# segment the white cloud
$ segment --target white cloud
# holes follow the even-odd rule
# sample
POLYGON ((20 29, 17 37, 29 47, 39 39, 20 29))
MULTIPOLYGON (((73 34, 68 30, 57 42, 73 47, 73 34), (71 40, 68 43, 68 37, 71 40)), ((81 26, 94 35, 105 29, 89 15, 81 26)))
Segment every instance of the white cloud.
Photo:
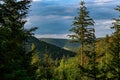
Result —
POLYGON ((103 4, 108 3, 119 2, 118 0, 94 0, 94 3, 97 5, 105 5, 103 4))
MULTIPOLYGON (((95 26, 96 33, 95 31, 96 37, 104 37, 108 34, 110 34, 114 31, 112 29, 111 31, 112 23, 114 21, 110 20, 96 20, 95 23, 96 21, 95 26)), ((70 37, 67 36, 69 33, 65 34, 35 34, 35 37, 40 38, 64 38, 68 39, 70 37)), ((28 18, 28 24, 31 24, 31 22, 29 22, 30 18, 29 20, 28 18)), ((49 17, 46 18, 52 18, 53 16, 49 17)), ((67 18, 67 17, 66 16, 66 18, 67 18)), ((69 17, 68 16, 68 18, 69 18, 69 17)), ((33 20, 33 19, 32 18, 32 20, 33 20)))
POLYGON ((35 1, 44 1, 42 0, 32 0, 35 1))
POLYGON ((68 39, 68 37, 69 39, 68 34, 35 34, 35 37, 40 38, 57 38, 64 39, 68 39))
POLYGON ((108 33, 108 35, 112 33, 113 31, 112 29, 111 31, 112 23, 114 21, 110 20, 96 20, 95 27, 96 32, 95 32, 97 37, 105 37, 108 33))
POLYGON ((73 16, 63 16, 63 19, 73 19, 75 17, 73 16))
POLYGON ((61 21, 62 19, 62 21, 65 20, 69 20, 70 18, 70 20, 74 18, 74 16, 66 16, 52 15, 43 16, 39 15, 35 15, 33 16, 29 16, 27 20, 27 22, 28 20, 27 25, 31 23, 44 23, 45 21, 49 22, 53 21, 52 22, 59 20, 61 21))
MULTIPOLYGON (((31 0, 34 1, 44 1, 42 0, 31 0)), ((18 0, 16 1, 20 1, 22 0, 18 0)))
POLYGON ((98 25, 100 28, 100 25, 102 29, 110 29, 110 28, 112 25, 113 20, 96 20, 95 26, 97 27, 98 25))
POLYGON ((100 3, 104 2, 108 2, 113 1, 115 0, 95 0, 95 2, 102 2, 100 3))
POLYGON ((35 1, 40 1, 38 2, 43 1, 59 1, 57 0, 32 0, 35 1))
POLYGON ((30 18, 25 19, 27 20, 26 25, 25 23, 25 28, 29 28, 33 26, 30 25, 32 25, 32 21, 31 23, 30 18))

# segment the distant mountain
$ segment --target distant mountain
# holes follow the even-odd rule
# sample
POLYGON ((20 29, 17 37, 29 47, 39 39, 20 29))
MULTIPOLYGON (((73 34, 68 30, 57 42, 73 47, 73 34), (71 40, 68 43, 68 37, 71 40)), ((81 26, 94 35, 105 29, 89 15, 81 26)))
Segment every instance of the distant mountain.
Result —
MULTIPOLYGON (((72 57, 76 55, 77 54, 71 51, 68 51, 68 50, 63 49, 60 46, 54 45, 53 44, 50 44, 42 40, 40 40, 34 37, 30 37, 30 39, 29 39, 29 51, 32 44, 33 42, 36 47, 36 51, 39 52, 39 53, 42 58, 43 54, 47 53, 52 56, 51 57, 55 59, 55 58, 62 58, 64 54, 64 56, 72 57)), ((65 43, 59 40, 61 43, 60 44, 61 44, 61 46, 63 46, 63 43, 65 43)), ((63 40, 63 41, 66 41, 66 40, 63 40)), ((55 41, 56 41, 56 40, 55 41)), ((56 43, 57 43, 57 42, 56 43)))
POLYGON ((78 43, 71 43, 69 39, 61 39, 47 38, 39 38, 40 41, 43 41, 47 43, 55 45, 64 49, 72 51, 76 51, 76 47, 77 48, 81 45, 78 43))

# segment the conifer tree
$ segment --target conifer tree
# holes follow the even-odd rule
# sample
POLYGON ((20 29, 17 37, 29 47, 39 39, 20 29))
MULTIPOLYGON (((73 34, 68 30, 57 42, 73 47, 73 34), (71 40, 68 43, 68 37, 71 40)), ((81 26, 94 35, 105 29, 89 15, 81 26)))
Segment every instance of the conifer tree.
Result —
POLYGON ((54 62, 50 56, 49 57, 48 53, 45 53, 44 58, 41 58, 39 62, 38 68, 36 72, 37 78, 36 76, 36 80, 54 80, 54 66, 55 68, 54 62))
POLYGON ((63 59, 62 57, 60 64, 60 68, 59 66, 60 70, 59 68, 60 72, 58 73, 60 73, 58 78, 64 80, 62 79, 67 80, 67 79, 66 66, 65 62, 66 62, 65 56, 63 56, 63 59))
POLYGON ((75 18, 74 23, 73 21, 73 26, 75 26, 71 29, 69 30, 74 33, 73 35, 69 35, 69 37, 73 39, 73 42, 80 42, 81 45, 80 48, 81 46, 80 50, 81 52, 80 53, 81 65, 79 66, 81 70, 81 74, 84 76, 81 76, 83 80, 86 79, 84 80, 88 79, 92 79, 97 80, 101 78, 102 77, 98 77, 99 72, 100 72, 98 68, 98 62, 96 62, 97 57, 100 57, 96 55, 95 48, 95 41, 96 39, 95 34, 94 23, 93 19, 89 17, 89 12, 87 11, 87 7, 85 6, 85 2, 83 1, 81 1, 80 6, 81 4, 80 9, 80 11, 78 16, 76 17, 75 18), (88 59, 87 65, 83 65, 84 62, 81 61, 85 61, 83 59, 83 55, 85 55, 88 59))
POLYGON ((80 52, 81 50, 80 54, 81 58, 80 56, 81 65, 83 65, 84 61, 83 63, 83 57, 84 49, 83 49, 85 44, 87 43, 91 43, 92 42, 92 38, 96 37, 94 35, 94 28, 89 27, 94 25, 94 23, 93 19, 89 17, 89 11, 87 11, 87 7, 85 6, 85 2, 83 1, 81 1, 79 11, 81 11, 77 14, 79 15, 75 17, 73 22, 73 26, 75 26, 71 29, 69 30, 74 33, 73 35, 69 35, 70 38, 72 38, 73 42, 79 42, 81 45, 80 52))
POLYGON ((28 10, 30 6, 30 0, 0 0, 0 65, 0 80, 31 80, 33 76, 33 74, 32 69, 30 65, 31 61, 31 54, 27 54, 25 48, 26 43, 29 36, 31 36, 31 31, 36 29, 34 28, 29 29, 31 30, 26 30, 24 29, 24 25, 26 22, 26 20, 25 19, 28 13, 28 10))
MULTIPOLYGON (((109 51, 112 56, 111 64, 109 65, 111 76, 110 78, 112 79, 119 80, 120 78, 120 15, 119 16, 118 18, 114 18, 113 26, 112 29, 114 29, 114 32, 112 36, 112 42, 110 44, 109 51)), ((118 11, 119 11, 120 14, 120 12, 120 6, 118 6, 114 9, 118 11)))

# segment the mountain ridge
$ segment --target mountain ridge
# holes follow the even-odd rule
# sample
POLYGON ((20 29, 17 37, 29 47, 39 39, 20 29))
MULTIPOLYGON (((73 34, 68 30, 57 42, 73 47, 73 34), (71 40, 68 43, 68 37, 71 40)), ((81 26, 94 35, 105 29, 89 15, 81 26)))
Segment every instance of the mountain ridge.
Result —
POLYGON ((74 49, 79 47, 80 45, 80 43, 72 43, 71 44, 70 39, 65 39, 51 38, 40 38, 38 39, 47 43, 52 44, 67 50, 74 51, 74 49))
POLYGON ((76 55, 76 53, 68 50, 66 50, 62 48, 52 44, 50 44, 46 42, 40 40, 34 37, 30 37, 29 40, 29 50, 31 50, 32 43, 33 44, 34 44, 36 48, 36 52, 38 52, 39 53, 41 57, 46 53, 47 53, 54 59, 58 58, 59 59, 60 59, 64 56, 68 57, 72 57, 76 55))

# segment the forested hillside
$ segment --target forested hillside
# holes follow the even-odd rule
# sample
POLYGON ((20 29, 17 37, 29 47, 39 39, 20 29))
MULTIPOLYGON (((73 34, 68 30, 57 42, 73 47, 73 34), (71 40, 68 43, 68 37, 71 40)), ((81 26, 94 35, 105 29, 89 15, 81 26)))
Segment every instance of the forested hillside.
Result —
MULTIPOLYGON (((69 31, 74 34, 72 34, 68 35, 70 39, 70 41, 74 44, 68 43, 68 40, 62 39, 40 39, 40 40, 34 37, 33 38, 33 33, 37 28, 38 27, 33 27, 29 29, 25 29, 25 24, 27 21, 28 12, 30 7, 31 0, 1 0, 0 3, 0 80, 120 80, 120 15, 117 16, 119 17, 113 18, 113 22, 110 24, 113 24, 111 28, 114 32, 110 35, 106 35, 106 37, 102 38, 96 39, 95 31, 95 27, 94 26, 95 22, 93 18, 89 15, 89 12, 84 1, 81 1, 79 7, 77 16, 75 16, 73 22, 72 21, 72 26, 69 31), (73 48, 76 53, 63 49, 65 48, 70 49, 71 51, 73 48), (77 51, 76 49, 77 46, 77 51)), ((117 12, 120 13, 120 5, 115 6, 115 11, 119 11, 117 12)), ((68 15, 67 18, 68 20, 68 15)), ((48 16, 47 19, 49 18, 48 16)))
POLYGON ((62 48, 68 50, 76 52, 76 49, 79 48, 80 44, 81 43, 75 42, 77 43, 72 43, 70 39, 62 39, 48 38, 40 38, 39 40, 52 44, 62 48))
MULTIPOLYGON (((77 54, 75 52, 69 51, 64 49, 52 44, 47 43, 38 39, 34 37, 30 37, 29 40, 29 50, 31 50, 32 43, 33 44, 34 44, 36 48, 36 52, 39 52, 40 57, 44 57, 42 56, 46 53, 50 54, 48 55, 50 56, 54 59, 60 59, 64 56, 69 57, 73 57, 77 54)), ((62 41, 61 40, 61 42, 62 42, 62 41)))

